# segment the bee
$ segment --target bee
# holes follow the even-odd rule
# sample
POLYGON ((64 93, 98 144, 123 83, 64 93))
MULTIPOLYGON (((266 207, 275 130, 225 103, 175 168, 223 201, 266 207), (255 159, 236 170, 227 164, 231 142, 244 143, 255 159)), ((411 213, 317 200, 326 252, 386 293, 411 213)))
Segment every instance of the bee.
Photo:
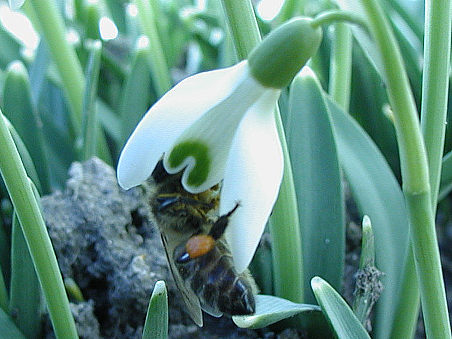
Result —
POLYGON ((184 189, 181 184, 181 173, 175 174, 167 173, 160 159, 148 182, 150 189, 150 204, 155 223, 160 231, 170 269, 192 319, 199 326, 203 325, 201 309, 213 316, 218 317, 224 315, 246 315, 255 313, 255 305, 254 294, 258 291, 254 280, 248 271, 238 274, 234 266, 231 253, 223 236, 228 224, 229 217, 239 208, 239 203, 227 214, 218 217, 219 193, 219 184, 200 194, 191 194, 184 189))

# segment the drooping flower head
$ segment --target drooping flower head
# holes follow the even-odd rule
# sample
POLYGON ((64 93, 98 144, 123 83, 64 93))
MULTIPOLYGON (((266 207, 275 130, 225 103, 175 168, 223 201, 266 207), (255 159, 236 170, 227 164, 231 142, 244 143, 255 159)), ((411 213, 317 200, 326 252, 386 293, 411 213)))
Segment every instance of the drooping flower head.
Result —
POLYGON ((250 55, 249 59, 228 68, 197 74, 186 79, 179 83, 150 108, 128 140, 120 156, 117 173, 119 184, 125 189, 139 185, 148 178, 163 154, 165 170, 171 174, 183 171, 182 185, 190 193, 200 193, 222 181, 220 200, 220 215, 227 213, 240 201, 240 208, 231 216, 226 235, 238 272, 244 271, 251 260, 277 197, 283 173, 283 161, 281 148, 274 117, 274 109, 282 88, 288 85, 296 74, 317 50, 321 40, 322 33, 320 29, 311 27, 311 19, 299 18, 286 23, 271 33, 250 55))

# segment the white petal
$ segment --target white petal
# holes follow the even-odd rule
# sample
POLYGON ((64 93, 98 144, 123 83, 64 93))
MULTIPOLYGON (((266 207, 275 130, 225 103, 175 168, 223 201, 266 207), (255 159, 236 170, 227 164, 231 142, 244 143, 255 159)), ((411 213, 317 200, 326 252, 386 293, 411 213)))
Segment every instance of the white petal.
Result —
POLYGON ((235 265, 238 271, 242 272, 249 264, 253 256, 263 232, 266 223, 277 197, 283 173, 283 160, 282 151, 274 119, 274 107, 280 91, 274 90, 269 92, 256 103, 242 121, 238 132, 235 138, 228 161, 222 189, 220 203, 220 214, 222 215, 228 212, 239 202, 240 206, 232 215, 226 233, 226 238, 231 249, 235 265))
POLYGON ((158 161, 184 130, 210 108, 218 103, 234 89, 238 80, 247 68, 247 63, 244 61, 232 67, 198 74, 184 80, 168 92, 150 108, 131 135, 124 148, 119 159, 117 172, 118 182, 125 190, 140 184, 149 177, 158 161))
MULTIPOLYGON (((206 190, 222 180, 233 140, 241 121, 255 103, 269 91, 274 92, 259 84, 248 72, 244 72, 242 78, 238 81, 237 86, 229 95, 203 115, 194 123, 178 138, 170 152, 165 154, 165 167, 169 173, 176 173, 186 167, 182 179, 182 183, 185 189, 192 193, 198 193, 206 190), (176 147, 188 143, 192 146, 186 146, 186 150, 179 155, 182 161, 177 166, 171 167, 170 160, 176 147), (201 179, 191 181, 189 176, 202 174, 206 176, 201 179), (198 159, 193 158, 196 154, 198 159)), ((273 101, 269 105, 273 108, 276 101, 273 97, 273 101)))

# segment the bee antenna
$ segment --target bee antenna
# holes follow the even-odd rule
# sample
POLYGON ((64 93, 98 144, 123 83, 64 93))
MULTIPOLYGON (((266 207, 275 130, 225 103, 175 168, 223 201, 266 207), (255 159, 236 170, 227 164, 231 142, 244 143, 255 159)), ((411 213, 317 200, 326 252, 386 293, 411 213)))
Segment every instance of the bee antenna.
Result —
POLYGON ((216 240, 220 238, 224 233, 228 224, 228 220, 229 218, 236 210, 240 205, 240 204, 241 203, 237 202, 233 209, 226 214, 219 217, 215 222, 212 227, 209 233, 209 235, 213 237, 212 238, 216 240))

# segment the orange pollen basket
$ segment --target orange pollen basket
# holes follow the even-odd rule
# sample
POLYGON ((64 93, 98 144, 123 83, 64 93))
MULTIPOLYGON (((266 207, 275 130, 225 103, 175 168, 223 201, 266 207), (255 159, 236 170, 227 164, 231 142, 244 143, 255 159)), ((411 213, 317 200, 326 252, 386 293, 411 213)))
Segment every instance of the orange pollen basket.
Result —
POLYGON ((199 257, 206 254, 214 247, 215 241, 212 236, 204 234, 200 234, 202 235, 197 235, 192 237, 187 241, 186 246, 186 250, 189 255, 192 259, 199 257))

